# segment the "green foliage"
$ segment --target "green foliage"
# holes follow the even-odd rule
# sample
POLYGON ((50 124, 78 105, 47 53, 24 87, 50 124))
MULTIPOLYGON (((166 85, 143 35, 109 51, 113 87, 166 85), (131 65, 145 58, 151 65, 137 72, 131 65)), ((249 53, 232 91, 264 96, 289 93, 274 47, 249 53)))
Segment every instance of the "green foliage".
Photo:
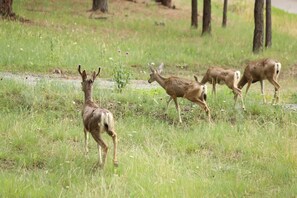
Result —
POLYGON ((120 93, 124 89, 129 82, 131 76, 131 72, 127 69, 127 65, 124 63, 123 59, 124 59, 128 56, 128 52, 126 52, 124 56, 122 55, 120 49, 118 52, 119 56, 116 59, 116 60, 111 59, 114 65, 113 74, 113 79, 115 83, 116 88, 120 93))

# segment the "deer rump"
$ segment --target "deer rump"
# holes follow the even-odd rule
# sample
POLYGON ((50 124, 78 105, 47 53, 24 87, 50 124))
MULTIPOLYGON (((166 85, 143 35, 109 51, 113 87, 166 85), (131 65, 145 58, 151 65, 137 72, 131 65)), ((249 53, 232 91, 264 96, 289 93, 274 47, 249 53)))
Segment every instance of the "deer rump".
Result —
POLYGON ((97 131, 99 128, 101 133, 105 132, 113 131, 114 128, 113 123, 113 116, 111 112, 105 109, 96 108, 98 109, 94 109, 89 118, 87 123, 85 123, 85 126, 88 131, 96 129, 97 131))

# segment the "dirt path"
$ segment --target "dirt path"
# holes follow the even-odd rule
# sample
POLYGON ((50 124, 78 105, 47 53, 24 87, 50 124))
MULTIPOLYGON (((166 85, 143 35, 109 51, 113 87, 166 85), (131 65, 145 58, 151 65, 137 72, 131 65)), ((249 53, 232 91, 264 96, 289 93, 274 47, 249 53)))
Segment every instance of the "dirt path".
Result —
MULTIPOLYGON (((53 81, 61 83, 66 83, 71 84, 75 86, 80 86, 81 79, 77 77, 61 75, 59 74, 42 75, 34 74, 15 74, 7 72, 0 72, 0 79, 14 79, 21 82, 26 83, 24 84, 35 85, 39 81, 44 81, 53 82, 53 81)), ((158 87, 158 84, 156 83, 149 84, 147 81, 143 80, 131 80, 128 86, 129 88, 136 89, 150 89, 158 87)), ((105 88, 110 89, 115 87, 115 83, 112 80, 99 78, 97 81, 99 85, 105 88)))
POLYGON ((294 13, 297 14, 297 0, 272 0, 271 3, 272 1, 272 6, 277 8, 281 9, 290 13, 294 13))

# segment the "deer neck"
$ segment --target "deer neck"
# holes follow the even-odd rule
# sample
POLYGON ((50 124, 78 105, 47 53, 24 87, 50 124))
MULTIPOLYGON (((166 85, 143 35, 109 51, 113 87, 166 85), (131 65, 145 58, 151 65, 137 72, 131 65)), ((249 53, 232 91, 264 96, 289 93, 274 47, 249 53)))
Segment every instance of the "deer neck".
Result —
POLYGON ((156 78, 155 79, 160 85, 162 87, 165 89, 165 82, 166 78, 161 76, 160 74, 156 74, 156 78))
POLYGON ((92 94, 92 90, 90 91, 86 90, 88 91, 84 91, 85 97, 85 102, 90 101, 92 102, 93 101, 92 94))

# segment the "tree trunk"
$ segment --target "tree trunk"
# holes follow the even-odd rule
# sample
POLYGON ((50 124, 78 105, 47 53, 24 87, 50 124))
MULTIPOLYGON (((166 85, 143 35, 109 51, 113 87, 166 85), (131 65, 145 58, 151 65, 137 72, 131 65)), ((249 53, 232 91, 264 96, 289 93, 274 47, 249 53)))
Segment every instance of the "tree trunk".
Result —
POLYGON ((104 13, 107 12, 108 12, 108 4, 107 0, 93 0, 92 11, 96 11, 99 10, 104 13))
POLYGON ((203 5, 203 23, 202 32, 202 36, 206 34, 210 34, 211 32, 211 0, 204 0, 203 5))
POLYGON ((192 0, 192 10, 191 25, 192 27, 197 28, 198 26, 198 5, 197 0, 192 0))
POLYGON ((266 0, 266 30, 265 43, 265 47, 267 48, 271 47, 272 43, 272 28, 271 11, 271 0, 266 0))
POLYGON ((156 2, 161 2, 162 5, 169 7, 171 7, 171 2, 172 4, 171 0, 156 0, 156 2))
POLYGON ((13 0, 0 0, 0 15, 5 17, 14 16, 16 15, 12 12, 12 8, 13 0))
POLYGON ((223 13, 222 27, 226 27, 227 25, 227 14, 228 0, 224 0, 223 13))
POLYGON ((255 25, 253 43, 253 52, 255 53, 259 53, 257 52, 262 51, 263 47, 263 26, 263 12, 264 0, 255 0, 254 13, 254 23, 255 25))

